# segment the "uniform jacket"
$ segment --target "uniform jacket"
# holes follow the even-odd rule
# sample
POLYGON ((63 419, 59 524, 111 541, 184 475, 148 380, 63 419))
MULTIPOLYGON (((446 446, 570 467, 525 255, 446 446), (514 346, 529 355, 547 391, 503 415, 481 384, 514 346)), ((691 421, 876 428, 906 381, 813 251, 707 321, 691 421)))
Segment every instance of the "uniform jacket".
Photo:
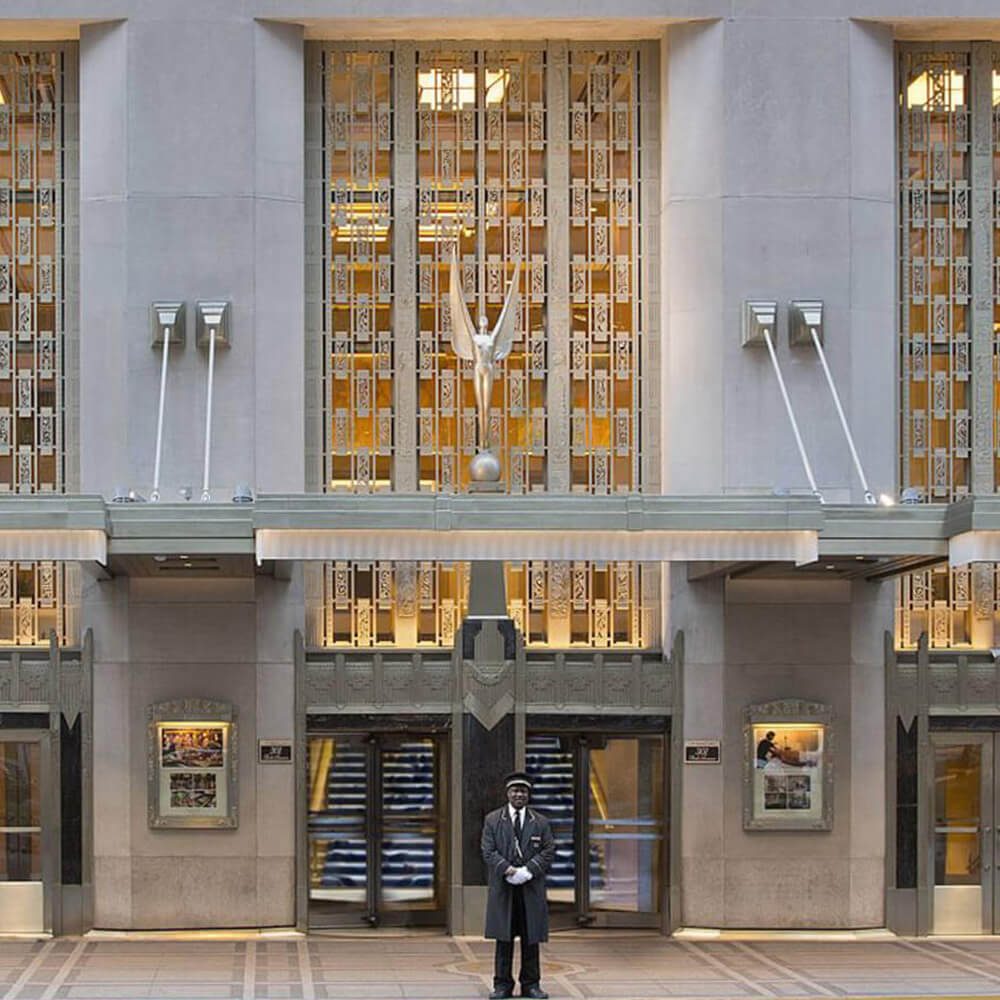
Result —
POLYGON ((546 874, 555 856, 555 843, 548 820, 529 807, 525 807, 525 818, 518 852, 508 805, 487 814, 482 831, 482 853, 489 872, 489 883, 485 937, 511 941, 512 903, 515 887, 506 882, 504 874, 509 866, 528 868, 534 877, 521 886, 525 909, 526 933, 521 943, 537 943, 548 939, 548 913, 546 895, 546 874))

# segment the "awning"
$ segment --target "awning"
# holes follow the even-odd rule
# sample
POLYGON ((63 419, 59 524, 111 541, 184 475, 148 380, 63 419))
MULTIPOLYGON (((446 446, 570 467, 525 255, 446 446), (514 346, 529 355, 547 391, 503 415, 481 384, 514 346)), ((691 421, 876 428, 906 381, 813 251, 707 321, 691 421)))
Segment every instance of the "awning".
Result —
POLYGON ((104 531, 91 529, 56 529, 43 530, 0 530, 0 561, 89 561, 105 564, 107 558, 107 536, 104 531))
POLYGON ((818 532, 809 530, 628 531, 534 530, 497 530, 313 529, 259 528, 256 533, 256 552, 258 564, 268 560, 334 561, 339 560, 434 560, 451 561, 484 560, 705 561, 729 560, 811 562, 818 558, 818 532))
POLYGON ((975 562, 1000 562, 1000 531, 990 530, 974 530, 957 534, 949 540, 949 564, 953 567, 960 567, 975 562))

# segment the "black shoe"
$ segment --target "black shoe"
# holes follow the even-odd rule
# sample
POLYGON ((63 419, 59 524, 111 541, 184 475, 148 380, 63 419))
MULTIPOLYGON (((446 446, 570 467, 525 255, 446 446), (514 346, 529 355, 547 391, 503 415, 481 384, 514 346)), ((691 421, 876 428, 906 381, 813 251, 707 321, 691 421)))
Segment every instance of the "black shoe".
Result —
POLYGON ((513 996, 512 989, 502 988, 495 988, 489 995, 489 1000, 510 1000, 513 996))
POLYGON ((521 997, 530 998, 533 1000, 548 1000, 549 994, 540 988, 541 987, 537 985, 521 989, 521 997))

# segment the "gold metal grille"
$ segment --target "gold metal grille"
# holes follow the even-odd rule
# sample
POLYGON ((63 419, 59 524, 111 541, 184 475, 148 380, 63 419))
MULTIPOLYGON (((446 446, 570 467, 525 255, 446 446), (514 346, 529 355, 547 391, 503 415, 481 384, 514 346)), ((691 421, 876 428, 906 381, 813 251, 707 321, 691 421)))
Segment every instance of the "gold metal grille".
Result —
POLYGON ((392 331, 393 285, 392 229, 393 209, 392 166, 392 62, 390 51, 351 52, 331 50, 326 61, 325 143, 330 214, 325 376, 328 405, 327 488, 363 491, 392 486, 394 357, 392 331))
MULTIPOLYGON (((64 238, 63 58, 61 52, 0 50, 0 492, 22 494, 63 492, 65 488, 64 399, 64 238)), ((32 645, 46 642, 51 629, 64 641, 67 632, 65 610, 66 572, 53 563, 0 563, 0 645, 32 645)))
POLYGON ((546 286, 545 51, 500 52, 471 50, 453 52, 421 51, 417 53, 418 343, 418 455, 420 488, 450 492, 468 486, 468 464, 476 449, 476 412, 471 363, 458 361, 450 347, 450 318, 447 296, 450 258, 457 244, 463 286, 472 314, 486 314, 492 326, 498 316, 515 263, 521 262, 521 310, 515 344, 496 387, 489 417, 491 446, 501 461, 510 493, 544 488, 546 445, 546 350, 545 327, 546 286))
POLYGON ((641 489, 640 381, 641 375, 641 313, 638 277, 639 243, 639 172, 637 52, 628 48, 605 51, 571 50, 569 68, 570 85, 569 128, 571 351, 571 488, 599 494, 641 489))
MULTIPOLYGON (((457 247, 469 310, 495 322, 516 263, 520 263, 521 312, 516 344, 494 389, 489 426, 508 492, 577 490, 602 494, 641 489, 655 463, 644 457, 641 427, 643 288, 640 241, 644 184, 640 135, 656 137, 641 113, 655 105, 654 65, 640 88, 640 47, 523 43, 502 48, 472 43, 325 46, 310 62, 309 90, 321 131, 306 134, 322 165, 323 208, 323 251, 310 257, 322 275, 322 296, 324 489, 462 492, 477 442, 471 366, 456 360, 450 346, 446 299, 451 253, 457 247)), ((450 645, 465 612, 467 564, 357 563, 329 564, 309 586, 317 608, 310 631, 314 641, 333 646, 450 645)), ((509 604, 530 644, 643 647, 656 643, 659 567, 592 563, 512 564, 507 567, 509 604)))

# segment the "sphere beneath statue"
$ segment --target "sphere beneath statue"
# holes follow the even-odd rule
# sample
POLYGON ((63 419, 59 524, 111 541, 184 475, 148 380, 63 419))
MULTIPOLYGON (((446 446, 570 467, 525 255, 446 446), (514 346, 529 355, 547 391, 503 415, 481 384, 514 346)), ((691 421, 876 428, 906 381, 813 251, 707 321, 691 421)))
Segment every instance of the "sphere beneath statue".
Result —
POLYGON ((470 476, 473 481, 480 482, 496 482, 500 479, 501 467, 498 459, 491 451, 484 451, 476 454, 470 463, 470 476))

